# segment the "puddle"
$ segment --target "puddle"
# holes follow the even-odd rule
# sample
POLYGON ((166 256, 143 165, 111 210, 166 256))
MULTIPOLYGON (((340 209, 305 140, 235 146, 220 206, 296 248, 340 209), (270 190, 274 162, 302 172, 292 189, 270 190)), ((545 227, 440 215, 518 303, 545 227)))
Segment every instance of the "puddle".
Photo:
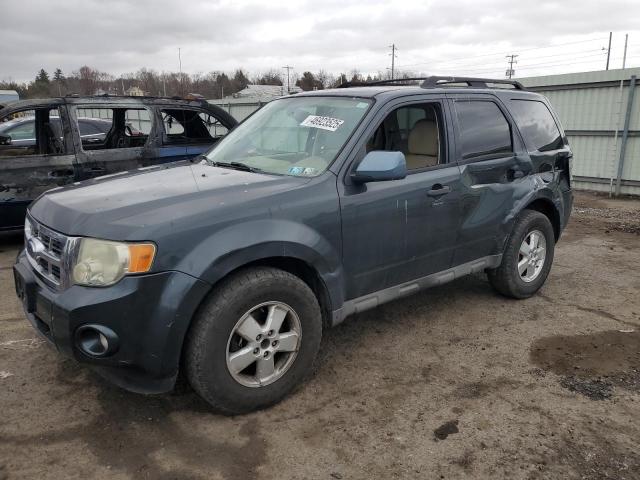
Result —
POLYGON ((564 377, 560 382, 563 387, 586 396, 593 400, 604 400, 611 397, 614 387, 620 387, 633 392, 640 392, 640 331, 627 331, 611 330, 584 335, 543 337, 532 344, 530 351, 530 360, 541 369, 564 377))
POLYGON ((458 419, 452 420, 445 423, 439 427, 434 430, 434 435, 437 440, 445 440, 450 434, 459 433, 458 424, 458 419))

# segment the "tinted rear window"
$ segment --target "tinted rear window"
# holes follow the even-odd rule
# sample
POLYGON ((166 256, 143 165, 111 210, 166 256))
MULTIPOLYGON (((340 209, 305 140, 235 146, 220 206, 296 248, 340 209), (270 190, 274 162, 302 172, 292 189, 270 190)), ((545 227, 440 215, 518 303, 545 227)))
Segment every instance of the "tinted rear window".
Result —
POLYGON ((501 111, 496 104, 490 101, 456 101, 455 106, 460 131, 462 154, 462 159, 470 159, 488 156, 497 156, 512 153, 511 133, 509 124, 501 111))
POLYGON ((522 134, 526 145, 529 151, 543 151, 555 150, 563 147, 563 141, 559 130, 548 108, 543 102, 530 100, 514 100, 510 100, 511 111, 522 134))

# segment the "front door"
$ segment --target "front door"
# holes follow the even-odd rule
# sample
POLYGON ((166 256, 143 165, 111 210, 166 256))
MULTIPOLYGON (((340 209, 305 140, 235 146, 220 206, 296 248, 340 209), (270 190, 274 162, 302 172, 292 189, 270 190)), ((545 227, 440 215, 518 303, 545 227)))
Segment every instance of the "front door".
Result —
POLYGON ((11 111, 0 118, 0 196, 0 230, 19 228, 23 225, 27 206, 42 193, 50 189, 70 183, 78 179, 78 172, 69 128, 61 128, 69 121, 65 105, 56 106, 44 105, 43 106, 11 111))
POLYGON ((343 260, 348 280, 347 299, 354 298, 450 268, 457 239, 457 223, 460 206, 460 175, 458 165, 449 161, 449 139, 446 126, 448 117, 445 103, 433 97, 428 97, 418 102, 396 104, 386 109, 367 135, 350 172, 369 150, 402 151, 407 161, 408 174, 405 179, 395 181, 371 182, 364 185, 349 184, 347 172, 344 189, 341 193, 341 206, 343 233, 343 260))
POLYGON ((132 170, 157 163, 157 149, 155 140, 156 130, 153 112, 138 104, 127 105, 121 104, 114 105, 102 104, 76 104, 71 107, 71 117, 77 128, 73 128, 74 140, 83 172, 83 178, 89 178, 132 170))

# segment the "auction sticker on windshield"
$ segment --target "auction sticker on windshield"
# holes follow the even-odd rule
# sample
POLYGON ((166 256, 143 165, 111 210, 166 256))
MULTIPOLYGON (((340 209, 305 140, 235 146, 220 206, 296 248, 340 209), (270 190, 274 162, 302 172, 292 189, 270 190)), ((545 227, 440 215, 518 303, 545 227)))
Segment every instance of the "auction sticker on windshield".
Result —
POLYGON ((344 123, 344 121, 336 118, 322 116, 310 115, 299 125, 303 126, 317 128, 334 132, 344 123))

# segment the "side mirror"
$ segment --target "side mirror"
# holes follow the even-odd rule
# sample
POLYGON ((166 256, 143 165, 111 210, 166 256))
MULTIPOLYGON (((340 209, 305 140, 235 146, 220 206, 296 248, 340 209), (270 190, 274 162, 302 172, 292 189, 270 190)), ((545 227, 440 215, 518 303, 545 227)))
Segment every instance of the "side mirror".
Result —
POLYGON ((365 156, 356 169, 351 175, 351 179, 357 183, 363 183, 377 181, 399 180, 405 178, 407 174, 406 161, 403 153, 396 151, 372 151, 365 156))
POLYGON ((0 135, 0 145, 11 145, 12 143, 12 138, 9 136, 0 135))

